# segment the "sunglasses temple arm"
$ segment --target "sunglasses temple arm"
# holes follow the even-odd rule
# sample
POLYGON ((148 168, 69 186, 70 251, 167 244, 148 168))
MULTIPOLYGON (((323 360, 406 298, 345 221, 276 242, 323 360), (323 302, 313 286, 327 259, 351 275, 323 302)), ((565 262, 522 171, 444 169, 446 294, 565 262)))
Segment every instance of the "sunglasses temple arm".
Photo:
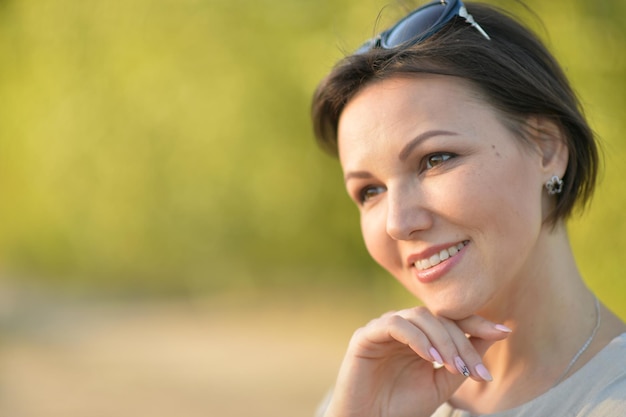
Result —
POLYGON ((488 40, 492 40, 489 36, 475 20, 471 14, 469 14, 464 6, 461 6, 458 13, 460 17, 464 18, 466 21, 468 23, 473 27, 484 37, 488 40))

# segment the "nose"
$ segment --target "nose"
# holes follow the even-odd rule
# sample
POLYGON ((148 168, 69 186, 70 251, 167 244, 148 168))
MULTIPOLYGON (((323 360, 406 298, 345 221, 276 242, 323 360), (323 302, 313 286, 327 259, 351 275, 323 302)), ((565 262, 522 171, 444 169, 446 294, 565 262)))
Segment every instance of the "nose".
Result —
POLYGON ((395 240, 408 240, 415 239, 415 233, 432 227, 433 220, 433 216, 431 211, 427 209, 424 196, 420 190, 416 187, 404 187, 401 189, 394 189, 388 188, 387 195, 387 209, 386 230, 389 236, 395 240))

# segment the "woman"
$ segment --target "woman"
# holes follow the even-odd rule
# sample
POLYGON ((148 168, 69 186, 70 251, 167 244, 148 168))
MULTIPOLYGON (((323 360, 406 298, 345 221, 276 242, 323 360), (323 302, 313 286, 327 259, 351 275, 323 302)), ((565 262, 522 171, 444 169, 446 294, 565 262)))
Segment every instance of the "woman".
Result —
POLYGON ((563 72, 535 35, 507 15, 489 6, 450 0, 424 5, 341 61, 319 85, 312 104, 315 132, 322 146, 339 156, 348 193, 359 207, 363 237, 370 255, 423 303, 423 306, 385 314, 353 333, 333 393, 322 413, 326 417, 405 416, 626 416, 626 326, 585 287, 569 245, 565 222, 576 204, 585 205, 594 189, 598 158, 593 136, 563 72))

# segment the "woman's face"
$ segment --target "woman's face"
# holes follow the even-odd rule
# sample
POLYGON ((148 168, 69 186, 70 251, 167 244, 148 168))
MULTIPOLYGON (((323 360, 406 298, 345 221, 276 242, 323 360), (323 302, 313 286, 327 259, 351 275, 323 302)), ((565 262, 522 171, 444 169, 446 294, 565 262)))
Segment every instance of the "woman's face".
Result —
POLYGON ((521 141, 499 120, 494 109, 481 100, 466 83, 452 77, 436 76, 393 78, 369 84, 349 102, 341 116, 338 130, 340 159, 348 192, 360 209, 362 231, 366 246, 372 257, 435 313, 454 319, 460 319, 476 312, 495 298, 511 296, 540 251, 538 243, 542 230, 542 185, 552 175, 543 168, 541 155, 529 144, 521 141))

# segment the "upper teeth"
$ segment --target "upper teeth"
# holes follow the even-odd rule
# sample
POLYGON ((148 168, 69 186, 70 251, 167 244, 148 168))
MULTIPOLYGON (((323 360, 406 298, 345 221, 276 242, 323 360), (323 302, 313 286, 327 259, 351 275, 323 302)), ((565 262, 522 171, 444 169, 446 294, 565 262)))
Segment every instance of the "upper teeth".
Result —
POLYGON ((466 245, 466 242, 462 242, 445 249, 441 250, 440 252, 431 256, 430 258, 419 260, 414 263, 415 267, 419 270, 424 270, 430 268, 455 255, 466 245))

